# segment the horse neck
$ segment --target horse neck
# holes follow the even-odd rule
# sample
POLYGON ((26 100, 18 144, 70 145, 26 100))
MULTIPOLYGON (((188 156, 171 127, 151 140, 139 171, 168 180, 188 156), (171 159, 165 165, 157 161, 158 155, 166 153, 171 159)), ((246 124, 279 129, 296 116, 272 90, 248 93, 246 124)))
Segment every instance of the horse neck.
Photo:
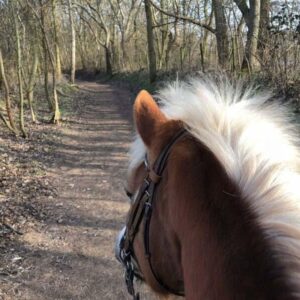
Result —
POLYGON ((165 206, 171 216, 169 220, 171 226, 177 234, 181 245, 181 261, 186 295, 186 299, 225 299, 293 299, 291 288, 286 279, 284 268, 276 259, 272 248, 259 225, 254 214, 241 195, 238 188, 229 178, 220 164, 211 152, 199 143, 192 140, 188 140, 178 144, 170 158, 173 163, 168 165, 167 172, 168 176, 167 192, 169 205, 165 206))

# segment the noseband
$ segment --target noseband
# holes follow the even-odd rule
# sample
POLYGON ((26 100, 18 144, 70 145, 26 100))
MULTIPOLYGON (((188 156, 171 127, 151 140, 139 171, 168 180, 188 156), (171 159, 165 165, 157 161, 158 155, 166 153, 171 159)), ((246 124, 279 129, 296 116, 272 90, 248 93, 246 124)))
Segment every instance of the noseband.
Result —
POLYGON ((152 169, 150 168, 146 156, 145 163, 147 169, 147 173, 140 188, 139 189, 138 194, 131 208, 127 222, 125 232, 123 237, 121 240, 119 257, 125 267, 125 279, 128 291, 132 295, 135 300, 139 300, 139 294, 135 292, 133 282, 135 277, 141 279, 142 276, 136 272, 134 266, 138 265, 136 259, 136 257, 134 253, 133 244, 135 238, 143 219, 144 233, 143 239, 144 243, 145 257, 148 262, 152 275, 155 280, 161 288, 169 293, 181 296, 184 296, 184 292, 172 288, 163 283, 153 268, 151 260, 150 245, 149 235, 152 212, 153 201, 154 201, 157 188, 162 177, 163 172, 166 166, 169 155, 174 144, 188 133, 184 128, 177 133, 159 155, 152 169))

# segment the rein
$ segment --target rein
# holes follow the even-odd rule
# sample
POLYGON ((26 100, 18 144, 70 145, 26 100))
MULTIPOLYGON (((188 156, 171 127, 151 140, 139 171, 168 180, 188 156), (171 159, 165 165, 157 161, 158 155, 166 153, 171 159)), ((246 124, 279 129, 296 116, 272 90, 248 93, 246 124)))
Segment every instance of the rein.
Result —
POLYGON ((139 294, 135 292, 133 282, 135 277, 141 279, 142 275, 135 273, 134 264, 137 264, 133 248, 134 239, 139 229, 140 225, 144 219, 144 235, 143 237, 144 241, 145 257, 147 260, 153 277, 161 288, 166 291, 175 295, 184 296, 184 291, 178 291, 166 285, 158 276, 152 266, 150 248, 150 225, 152 213, 152 208, 157 188, 162 177, 168 158, 173 146, 183 137, 188 133, 185 129, 181 129, 172 139, 163 150, 157 158, 152 169, 149 166, 147 156, 145 159, 145 165, 147 169, 147 174, 143 181, 142 185, 139 189, 138 194, 131 208, 126 226, 125 234, 122 240, 120 257, 125 267, 125 280, 129 294, 132 295, 134 300, 139 300, 139 294))

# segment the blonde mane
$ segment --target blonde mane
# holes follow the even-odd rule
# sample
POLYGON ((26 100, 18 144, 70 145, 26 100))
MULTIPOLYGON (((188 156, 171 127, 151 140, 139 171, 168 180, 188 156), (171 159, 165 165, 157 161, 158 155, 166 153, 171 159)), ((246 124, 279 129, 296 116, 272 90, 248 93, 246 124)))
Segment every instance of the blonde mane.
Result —
MULTIPOLYGON (((286 268, 291 280, 297 288, 297 296, 300 296, 300 173, 299 138, 297 137, 296 126, 292 124, 289 113, 283 105, 269 102, 270 94, 259 93, 254 89, 243 90, 241 84, 234 85, 225 80, 216 81, 199 79, 188 83, 176 82, 159 92, 158 98, 161 108, 168 118, 182 120, 188 131, 211 150, 222 165, 231 179, 237 184, 244 198, 257 217, 258 222, 267 238, 274 246, 276 254, 286 268)), ((145 149, 139 137, 133 146, 132 160, 130 168, 133 168, 144 155, 145 149)))

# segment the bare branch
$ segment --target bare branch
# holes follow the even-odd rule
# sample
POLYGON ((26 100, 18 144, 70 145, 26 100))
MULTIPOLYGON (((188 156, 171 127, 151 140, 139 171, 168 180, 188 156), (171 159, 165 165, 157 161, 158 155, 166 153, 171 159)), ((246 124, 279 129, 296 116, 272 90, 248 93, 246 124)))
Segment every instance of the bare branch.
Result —
POLYGON ((149 0, 149 1, 154 8, 158 10, 162 13, 170 17, 174 17, 174 18, 190 22, 191 23, 199 26, 204 28, 214 34, 216 33, 215 29, 214 29, 208 25, 192 18, 185 16, 180 15, 165 11, 155 4, 154 4, 152 0, 149 0))
POLYGON ((171 21, 166 23, 154 25, 153 28, 157 28, 162 27, 166 25, 168 25, 176 23, 176 21, 171 21))
MULTIPOLYGON (((102 22, 97 19, 85 6, 79 3, 72 3, 75 5, 79 7, 87 13, 96 23, 96 24, 104 30, 105 30, 105 27, 104 27, 102 22)), ((91 6, 90 8, 92 9, 91 6)))
POLYGON ((105 48, 106 47, 104 42, 100 40, 100 39, 95 32, 90 23, 90 21, 89 23, 87 19, 86 21, 86 18, 81 15, 80 16, 81 20, 83 20, 87 25, 91 32, 94 36, 96 40, 101 46, 105 48))
POLYGON ((250 9, 249 8, 245 0, 234 0, 234 1, 242 13, 244 18, 246 22, 248 22, 250 9))

